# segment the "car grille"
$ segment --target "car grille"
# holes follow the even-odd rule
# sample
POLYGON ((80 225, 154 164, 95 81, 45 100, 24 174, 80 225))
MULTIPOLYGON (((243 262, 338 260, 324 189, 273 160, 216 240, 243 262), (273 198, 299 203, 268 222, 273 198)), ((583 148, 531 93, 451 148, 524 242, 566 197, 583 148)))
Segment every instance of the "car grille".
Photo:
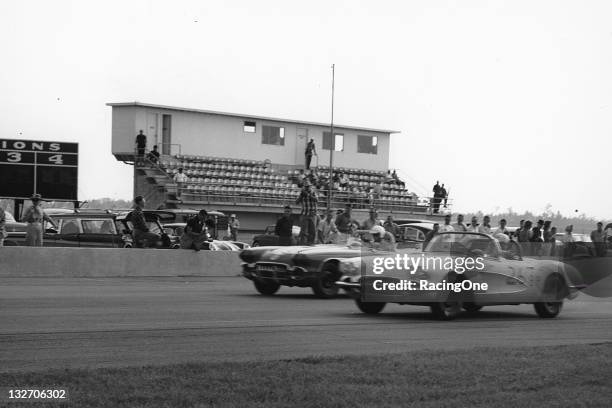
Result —
POLYGON ((257 263, 255 269, 256 274, 260 277, 265 278, 276 278, 280 276, 283 276, 287 274, 287 267, 281 264, 257 263))

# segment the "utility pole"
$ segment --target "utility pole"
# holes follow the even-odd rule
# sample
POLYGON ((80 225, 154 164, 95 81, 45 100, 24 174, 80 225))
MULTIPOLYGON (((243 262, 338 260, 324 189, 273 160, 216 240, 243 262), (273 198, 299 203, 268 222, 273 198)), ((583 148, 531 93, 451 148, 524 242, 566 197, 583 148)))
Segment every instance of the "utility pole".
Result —
POLYGON ((332 84, 331 107, 331 124, 330 124, 331 142, 330 151, 329 168, 328 197, 327 208, 330 211, 332 204, 333 168, 333 154, 335 147, 334 122, 334 92, 335 70, 335 64, 332 64, 332 84))

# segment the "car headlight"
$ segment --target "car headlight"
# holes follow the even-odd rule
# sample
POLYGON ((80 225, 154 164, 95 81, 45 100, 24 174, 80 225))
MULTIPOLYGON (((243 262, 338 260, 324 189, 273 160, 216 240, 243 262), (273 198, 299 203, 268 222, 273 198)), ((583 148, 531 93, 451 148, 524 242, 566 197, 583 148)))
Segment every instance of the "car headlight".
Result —
POLYGON ((339 270, 343 275, 352 276, 357 276, 361 275, 362 269, 362 263, 361 258, 352 258, 341 261, 339 266, 339 270))

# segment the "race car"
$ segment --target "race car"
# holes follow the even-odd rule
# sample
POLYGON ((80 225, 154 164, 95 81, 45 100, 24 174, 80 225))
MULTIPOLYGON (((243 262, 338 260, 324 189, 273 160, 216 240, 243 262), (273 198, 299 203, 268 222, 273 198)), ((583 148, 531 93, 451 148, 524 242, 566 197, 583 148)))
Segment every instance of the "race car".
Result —
POLYGON ((437 235, 430 241, 424 251, 401 258, 382 259, 378 256, 364 256, 341 260, 338 271, 343 275, 336 283, 337 287, 343 288, 354 298, 357 306, 363 313, 374 314, 381 312, 387 303, 407 304, 429 306, 434 317, 443 320, 454 319, 463 309, 469 312, 475 312, 488 305, 523 304, 533 304, 537 314, 544 318, 555 318, 562 309, 564 299, 576 297, 578 290, 585 288, 581 276, 573 266, 551 259, 523 258, 519 246, 513 241, 500 242, 491 235, 479 233, 445 232, 437 235))

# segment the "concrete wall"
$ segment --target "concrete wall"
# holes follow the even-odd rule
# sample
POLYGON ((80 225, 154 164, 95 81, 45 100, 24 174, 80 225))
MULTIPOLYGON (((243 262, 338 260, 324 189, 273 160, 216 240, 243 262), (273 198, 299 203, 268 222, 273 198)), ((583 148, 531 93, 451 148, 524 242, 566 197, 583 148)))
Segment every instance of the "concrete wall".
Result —
MULTIPOLYGON (((329 127, 307 124, 211 114, 207 113, 138 106, 114 106, 113 110, 112 143, 113 154, 129 152, 133 151, 134 140, 138 130, 157 132, 157 127, 152 124, 152 118, 168 114, 172 115, 171 138, 173 144, 181 144, 181 154, 235 158, 253 160, 262 160, 269 159, 272 163, 290 165, 303 165, 306 139, 314 138, 316 144, 321 165, 329 164, 329 150, 322 150, 323 133, 329 131, 329 127), (262 128, 265 125, 285 127, 285 146, 262 144, 262 128), (256 121, 256 133, 244 133, 243 126, 245 120, 256 121), (308 136, 298 137, 298 128, 307 130, 308 136)), ((337 127, 334 132, 344 134, 344 151, 334 152, 334 166, 386 171, 389 167, 389 157, 390 135, 386 133, 337 127), (357 135, 378 136, 378 154, 357 153, 357 135)), ((149 147, 155 143, 156 134, 147 134, 149 147)), ((161 143, 161 135, 157 135, 157 141, 161 143)))
POLYGON ((0 251, 0 277, 120 277, 193 275, 200 276, 237 276, 241 270, 237 252, 223 251, 203 251, 197 252, 189 250, 127 249, 81 248, 60 248, 2 247, 0 251))

